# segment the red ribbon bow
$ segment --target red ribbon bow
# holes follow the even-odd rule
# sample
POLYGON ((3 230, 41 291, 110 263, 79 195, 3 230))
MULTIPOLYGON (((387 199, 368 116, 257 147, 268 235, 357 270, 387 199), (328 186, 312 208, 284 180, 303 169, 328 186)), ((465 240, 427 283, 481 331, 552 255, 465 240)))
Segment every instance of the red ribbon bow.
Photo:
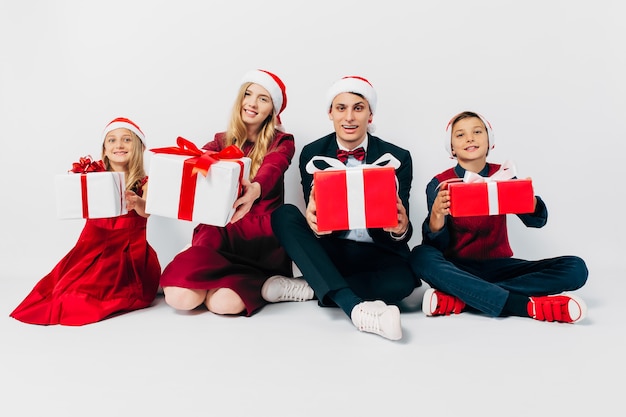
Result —
POLYGON ((218 152, 214 151, 207 151, 199 149, 194 143, 180 136, 176 140, 178 147, 167 147, 151 149, 151 152, 196 157, 185 161, 193 164, 193 169, 191 173, 193 175, 200 173, 204 176, 206 176, 211 165, 219 160, 226 159, 238 159, 244 156, 243 152, 236 145, 231 145, 218 152))
MULTIPOLYGON (((106 172, 106 166, 102 160, 94 161, 91 156, 87 156, 79 158, 79 162, 75 162, 72 164, 72 168, 69 172, 81 174, 80 180, 81 190, 82 212, 83 218, 89 218, 88 199, 88 194, 87 179, 84 174, 95 172, 106 172)), ((122 190, 120 190, 120 195, 123 195, 122 190)))
POLYGON ((351 151, 347 151, 340 149, 337 150, 337 159, 344 163, 347 161, 349 156, 353 156, 356 160, 362 161, 365 157, 365 151, 363 147, 359 147, 351 151))
POLYGON ((92 156, 86 156, 79 158, 79 162, 75 162, 72 164, 72 168, 69 172, 78 173, 102 172, 107 170, 102 160, 97 161, 93 161, 92 156))

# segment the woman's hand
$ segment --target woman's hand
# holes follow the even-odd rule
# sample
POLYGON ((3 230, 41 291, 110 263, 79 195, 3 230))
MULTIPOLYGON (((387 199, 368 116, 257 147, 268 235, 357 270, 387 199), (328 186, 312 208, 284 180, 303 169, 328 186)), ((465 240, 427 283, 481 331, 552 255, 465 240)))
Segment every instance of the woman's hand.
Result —
POLYGON ((235 223, 246 215, 250 210, 251 210, 253 203, 261 197, 261 185, 257 182, 252 183, 246 179, 242 179, 242 185, 244 189, 243 195, 236 200, 233 206, 236 210, 230 222, 231 223, 235 223))

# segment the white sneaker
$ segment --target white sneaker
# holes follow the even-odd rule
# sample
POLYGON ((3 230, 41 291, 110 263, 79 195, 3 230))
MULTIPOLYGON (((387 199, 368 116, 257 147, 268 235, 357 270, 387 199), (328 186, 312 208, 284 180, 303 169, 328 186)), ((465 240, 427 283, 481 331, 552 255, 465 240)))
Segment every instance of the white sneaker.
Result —
POLYGON ((266 280, 261 290, 262 297, 267 301, 273 303, 287 301, 305 301, 313 299, 314 295, 314 291, 303 278, 290 278, 278 275, 270 277, 266 280))
POLYGON ((387 305, 382 301, 379 300, 375 301, 366 301, 359 304, 354 307, 351 313, 351 318, 354 325, 361 331, 373 333, 377 334, 391 340, 398 340, 402 338, 402 332, 400 320, 400 312, 398 307, 394 305, 387 305))

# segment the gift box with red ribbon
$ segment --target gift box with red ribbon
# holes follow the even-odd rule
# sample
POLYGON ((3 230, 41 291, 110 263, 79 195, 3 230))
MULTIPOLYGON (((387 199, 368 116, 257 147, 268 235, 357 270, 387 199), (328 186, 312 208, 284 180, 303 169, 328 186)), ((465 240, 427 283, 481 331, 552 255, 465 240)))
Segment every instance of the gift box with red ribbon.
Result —
POLYGON ((454 217, 532 213, 534 209, 534 192, 531 179, 492 179, 477 179, 476 174, 466 176, 466 180, 462 181, 445 183, 450 193, 450 214, 454 217))
POLYGON ((197 148, 195 144, 179 136, 176 147, 150 149, 153 153, 150 161, 149 180, 149 188, 146 199, 146 212, 155 215, 223 227, 228 223, 234 213, 233 204, 242 192, 242 178, 248 179, 249 175, 251 159, 243 156, 242 151, 233 144, 219 152, 208 151, 197 148))
POLYGON ((123 172, 106 171, 103 161, 93 161, 89 156, 80 158, 79 162, 73 163, 73 168, 66 174, 55 176, 57 216, 63 219, 87 218, 91 219, 116 217, 127 213, 125 195, 125 177, 123 172))
POLYGON ((347 167, 339 161, 332 158, 318 156, 313 158, 307 166, 307 170, 314 175, 314 190, 317 213, 317 225, 320 232, 366 228, 376 228, 395 227, 398 223, 397 200, 397 183, 395 172, 400 163, 391 154, 386 154, 373 164, 354 167, 347 167), (318 170, 314 164, 321 159, 331 166, 323 170, 318 170), (377 165, 382 162, 391 162, 384 166, 377 165))

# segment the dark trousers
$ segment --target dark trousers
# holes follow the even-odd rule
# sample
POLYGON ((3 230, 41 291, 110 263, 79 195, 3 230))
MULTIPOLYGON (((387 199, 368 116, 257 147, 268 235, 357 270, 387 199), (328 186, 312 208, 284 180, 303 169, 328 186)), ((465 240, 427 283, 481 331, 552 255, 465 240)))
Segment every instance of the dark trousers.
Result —
POLYGON ((326 295, 344 288, 350 288, 356 295, 364 300, 381 300, 389 304, 396 303, 411 294, 420 281, 415 279, 408 262, 408 257, 382 248, 373 243, 357 242, 328 235, 317 238, 308 225, 304 216, 295 205, 285 204, 273 212, 272 217, 273 230, 287 253, 301 271, 304 278, 313 289, 321 305, 335 305, 326 295))
POLYGON ((588 276, 588 270, 584 261, 577 256, 563 256, 533 261, 513 258, 502 258, 486 260, 446 259, 441 251, 431 246, 422 244, 411 250, 410 263, 415 273, 432 287, 460 299, 469 306, 493 317, 501 315, 505 303, 510 292, 527 296, 540 296, 557 294, 578 289, 584 285, 588 276))

